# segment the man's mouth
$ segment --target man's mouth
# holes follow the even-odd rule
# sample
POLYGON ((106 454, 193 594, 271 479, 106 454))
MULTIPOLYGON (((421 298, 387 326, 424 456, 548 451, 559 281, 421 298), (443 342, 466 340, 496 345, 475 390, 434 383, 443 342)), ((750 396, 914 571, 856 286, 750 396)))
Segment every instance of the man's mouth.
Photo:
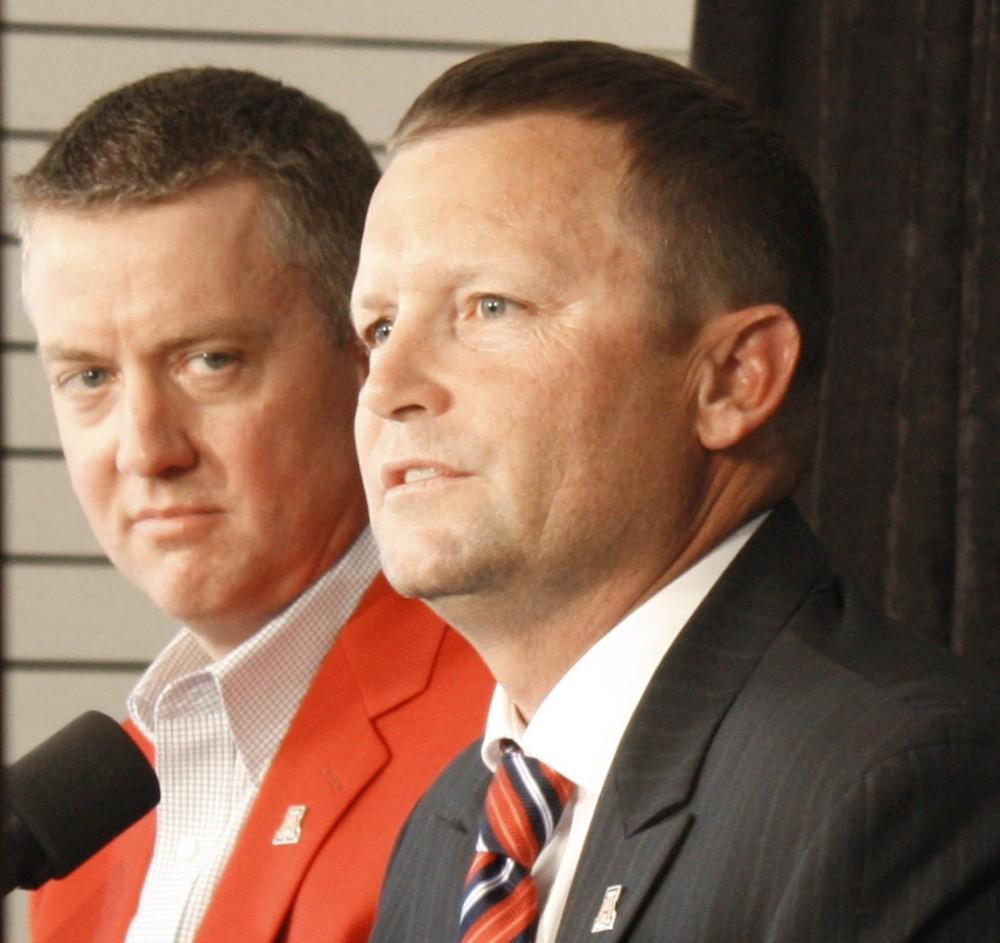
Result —
POLYGON ((449 466, 436 461, 417 458, 417 459, 386 463, 380 469, 380 479, 384 491, 389 492, 395 489, 440 479, 444 480, 464 478, 466 474, 449 466))
POLYGON ((413 467, 405 469, 402 480, 404 484, 427 480, 439 476, 441 473, 439 469, 427 466, 413 467))

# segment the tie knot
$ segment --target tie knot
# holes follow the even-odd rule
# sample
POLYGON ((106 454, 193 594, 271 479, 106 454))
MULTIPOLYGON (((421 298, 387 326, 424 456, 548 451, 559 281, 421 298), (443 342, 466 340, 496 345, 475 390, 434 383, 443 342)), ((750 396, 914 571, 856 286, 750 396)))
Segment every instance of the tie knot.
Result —
POLYGON ((480 838, 486 849, 511 858, 527 871, 531 869, 541 850, 550 839, 573 792, 573 783, 539 760, 525 756, 519 747, 510 740, 501 744, 502 755, 487 794, 480 838))

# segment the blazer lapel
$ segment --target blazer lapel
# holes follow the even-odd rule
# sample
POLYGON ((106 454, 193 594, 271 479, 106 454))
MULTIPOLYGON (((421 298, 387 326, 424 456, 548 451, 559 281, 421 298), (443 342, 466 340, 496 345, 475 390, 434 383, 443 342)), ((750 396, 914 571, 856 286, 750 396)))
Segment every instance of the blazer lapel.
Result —
POLYGON ((390 760, 390 753, 372 722, 378 715, 426 688, 444 630, 444 623, 421 605, 397 597, 379 575, 327 654, 266 776, 196 938, 199 943, 243 939, 266 941, 277 939, 305 871, 329 833, 362 790, 390 760), (297 836, 289 843, 274 844, 275 835, 294 806, 306 807, 297 836), (405 651, 406 658, 391 657, 405 651))
POLYGON ((698 824, 688 806, 705 756, 728 709, 747 682, 766 649, 825 571, 826 555, 789 501, 777 507, 739 554, 686 625, 651 680, 624 735, 599 802, 577 870, 557 938, 558 943, 569 943, 590 935, 609 888, 621 886, 611 927, 600 930, 600 943, 626 939, 646 897, 669 876, 671 866, 683 852, 684 839, 698 824))

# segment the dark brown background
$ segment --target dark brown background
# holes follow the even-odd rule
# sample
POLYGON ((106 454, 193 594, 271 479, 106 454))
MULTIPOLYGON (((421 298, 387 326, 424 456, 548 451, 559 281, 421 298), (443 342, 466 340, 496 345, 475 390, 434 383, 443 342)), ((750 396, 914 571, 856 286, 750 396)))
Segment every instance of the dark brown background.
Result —
POLYGON ((837 566, 858 581, 873 602, 906 624, 1000 670, 1000 404, 997 361, 1000 354, 1000 159, 1000 4, 983 0, 699 0, 695 20, 693 64, 770 109, 813 172, 828 211, 835 248, 837 304, 831 331, 815 472, 800 503, 831 549, 837 566))

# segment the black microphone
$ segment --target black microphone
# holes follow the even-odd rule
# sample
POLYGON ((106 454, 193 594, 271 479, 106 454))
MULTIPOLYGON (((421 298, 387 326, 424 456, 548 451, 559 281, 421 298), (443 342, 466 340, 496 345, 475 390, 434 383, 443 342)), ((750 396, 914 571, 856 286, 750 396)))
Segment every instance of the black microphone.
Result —
POLYGON ((5 895, 16 887, 35 888, 51 878, 66 876, 156 805, 160 797, 159 784, 154 771, 136 744, 118 722, 96 711, 89 710, 9 767, 4 778, 3 811, 0 823, 0 894, 5 895))

